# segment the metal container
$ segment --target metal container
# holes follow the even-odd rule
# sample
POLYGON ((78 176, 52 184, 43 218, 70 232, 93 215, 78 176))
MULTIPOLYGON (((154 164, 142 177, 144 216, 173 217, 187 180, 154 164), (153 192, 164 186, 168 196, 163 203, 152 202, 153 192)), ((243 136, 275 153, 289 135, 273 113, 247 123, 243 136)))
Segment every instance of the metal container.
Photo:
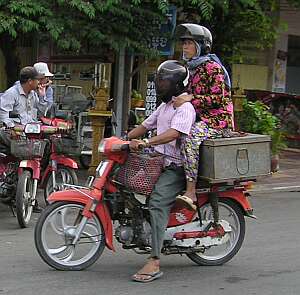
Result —
POLYGON ((260 176, 264 176, 270 174, 271 161, 270 136, 254 134, 247 134, 247 136, 227 138, 209 139, 202 143, 200 150, 199 178, 215 183, 237 180, 241 180, 254 179, 260 176))

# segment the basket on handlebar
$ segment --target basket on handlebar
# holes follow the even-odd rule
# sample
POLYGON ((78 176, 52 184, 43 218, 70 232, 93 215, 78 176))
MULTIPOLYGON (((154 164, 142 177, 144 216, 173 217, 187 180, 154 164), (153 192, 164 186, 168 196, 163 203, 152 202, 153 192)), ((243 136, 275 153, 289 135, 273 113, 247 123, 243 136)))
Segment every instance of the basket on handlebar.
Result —
POLYGON ((151 194, 154 187, 162 171, 163 167, 163 156, 155 154, 144 154, 130 153, 124 165, 119 169, 116 180, 125 186, 129 189, 137 193, 149 196, 151 194))
POLYGON ((79 152, 80 147, 79 146, 75 139, 67 137, 52 137, 52 139, 51 139, 54 146, 54 149, 57 154, 72 155, 77 155, 79 152))
POLYGON ((12 139, 11 142, 11 154, 17 158, 24 160, 27 160, 35 158, 43 158, 45 148, 47 144, 47 140, 27 139, 12 139))

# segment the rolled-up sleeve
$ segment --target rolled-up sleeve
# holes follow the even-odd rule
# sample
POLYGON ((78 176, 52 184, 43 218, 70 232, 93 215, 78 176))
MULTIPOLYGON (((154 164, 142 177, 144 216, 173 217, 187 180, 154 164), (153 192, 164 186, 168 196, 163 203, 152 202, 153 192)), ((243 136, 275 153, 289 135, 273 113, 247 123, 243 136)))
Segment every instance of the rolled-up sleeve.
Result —
POLYGON ((171 128, 176 130, 180 132, 181 133, 189 135, 191 128, 195 121, 196 115, 194 108, 191 103, 185 103, 179 107, 176 112, 172 119, 171 124, 171 128))
POLYGON ((7 127, 12 127, 15 125, 13 120, 9 117, 9 112, 13 111, 15 101, 16 97, 12 94, 8 92, 9 93, 5 93, 1 96, 0 97, 0 122, 5 123, 7 127))
POLYGON ((157 110, 152 113, 146 120, 142 122, 142 125, 148 130, 156 129, 157 127, 157 119, 163 105, 165 105, 166 104, 161 104, 157 109, 157 110))

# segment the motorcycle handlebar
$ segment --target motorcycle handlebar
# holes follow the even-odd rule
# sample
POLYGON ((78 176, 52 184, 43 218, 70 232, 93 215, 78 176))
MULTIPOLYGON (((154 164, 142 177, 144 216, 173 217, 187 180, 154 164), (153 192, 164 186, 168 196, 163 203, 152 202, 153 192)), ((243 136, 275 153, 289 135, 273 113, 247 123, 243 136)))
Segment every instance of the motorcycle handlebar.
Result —
POLYGON ((123 144, 121 147, 121 151, 125 151, 129 152, 130 150, 129 144, 123 144))

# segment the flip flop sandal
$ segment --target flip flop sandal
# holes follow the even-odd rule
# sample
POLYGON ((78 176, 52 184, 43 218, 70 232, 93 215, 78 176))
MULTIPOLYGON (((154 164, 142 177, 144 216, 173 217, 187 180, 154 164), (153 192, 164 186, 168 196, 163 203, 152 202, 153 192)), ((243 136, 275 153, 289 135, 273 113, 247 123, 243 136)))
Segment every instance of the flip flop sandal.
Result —
POLYGON ((184 195, 178 195, 176 198, 176 202, 182 205, 182 206, 191 210, 196 211, 197 207, 196 206, 193 202, 193 200, 188 197, 184 195))
POLYGON ((132 280, 138 282, 142 283, 146 283, 154 281, 154 280, 158 279, 163 276, 163 272, 161 271, 157 271, 159 272, 149 273, 138 273, 132 276, 132 280), (139 275, 144 276, 149 278, 137 278, 136 275, 139 275))

